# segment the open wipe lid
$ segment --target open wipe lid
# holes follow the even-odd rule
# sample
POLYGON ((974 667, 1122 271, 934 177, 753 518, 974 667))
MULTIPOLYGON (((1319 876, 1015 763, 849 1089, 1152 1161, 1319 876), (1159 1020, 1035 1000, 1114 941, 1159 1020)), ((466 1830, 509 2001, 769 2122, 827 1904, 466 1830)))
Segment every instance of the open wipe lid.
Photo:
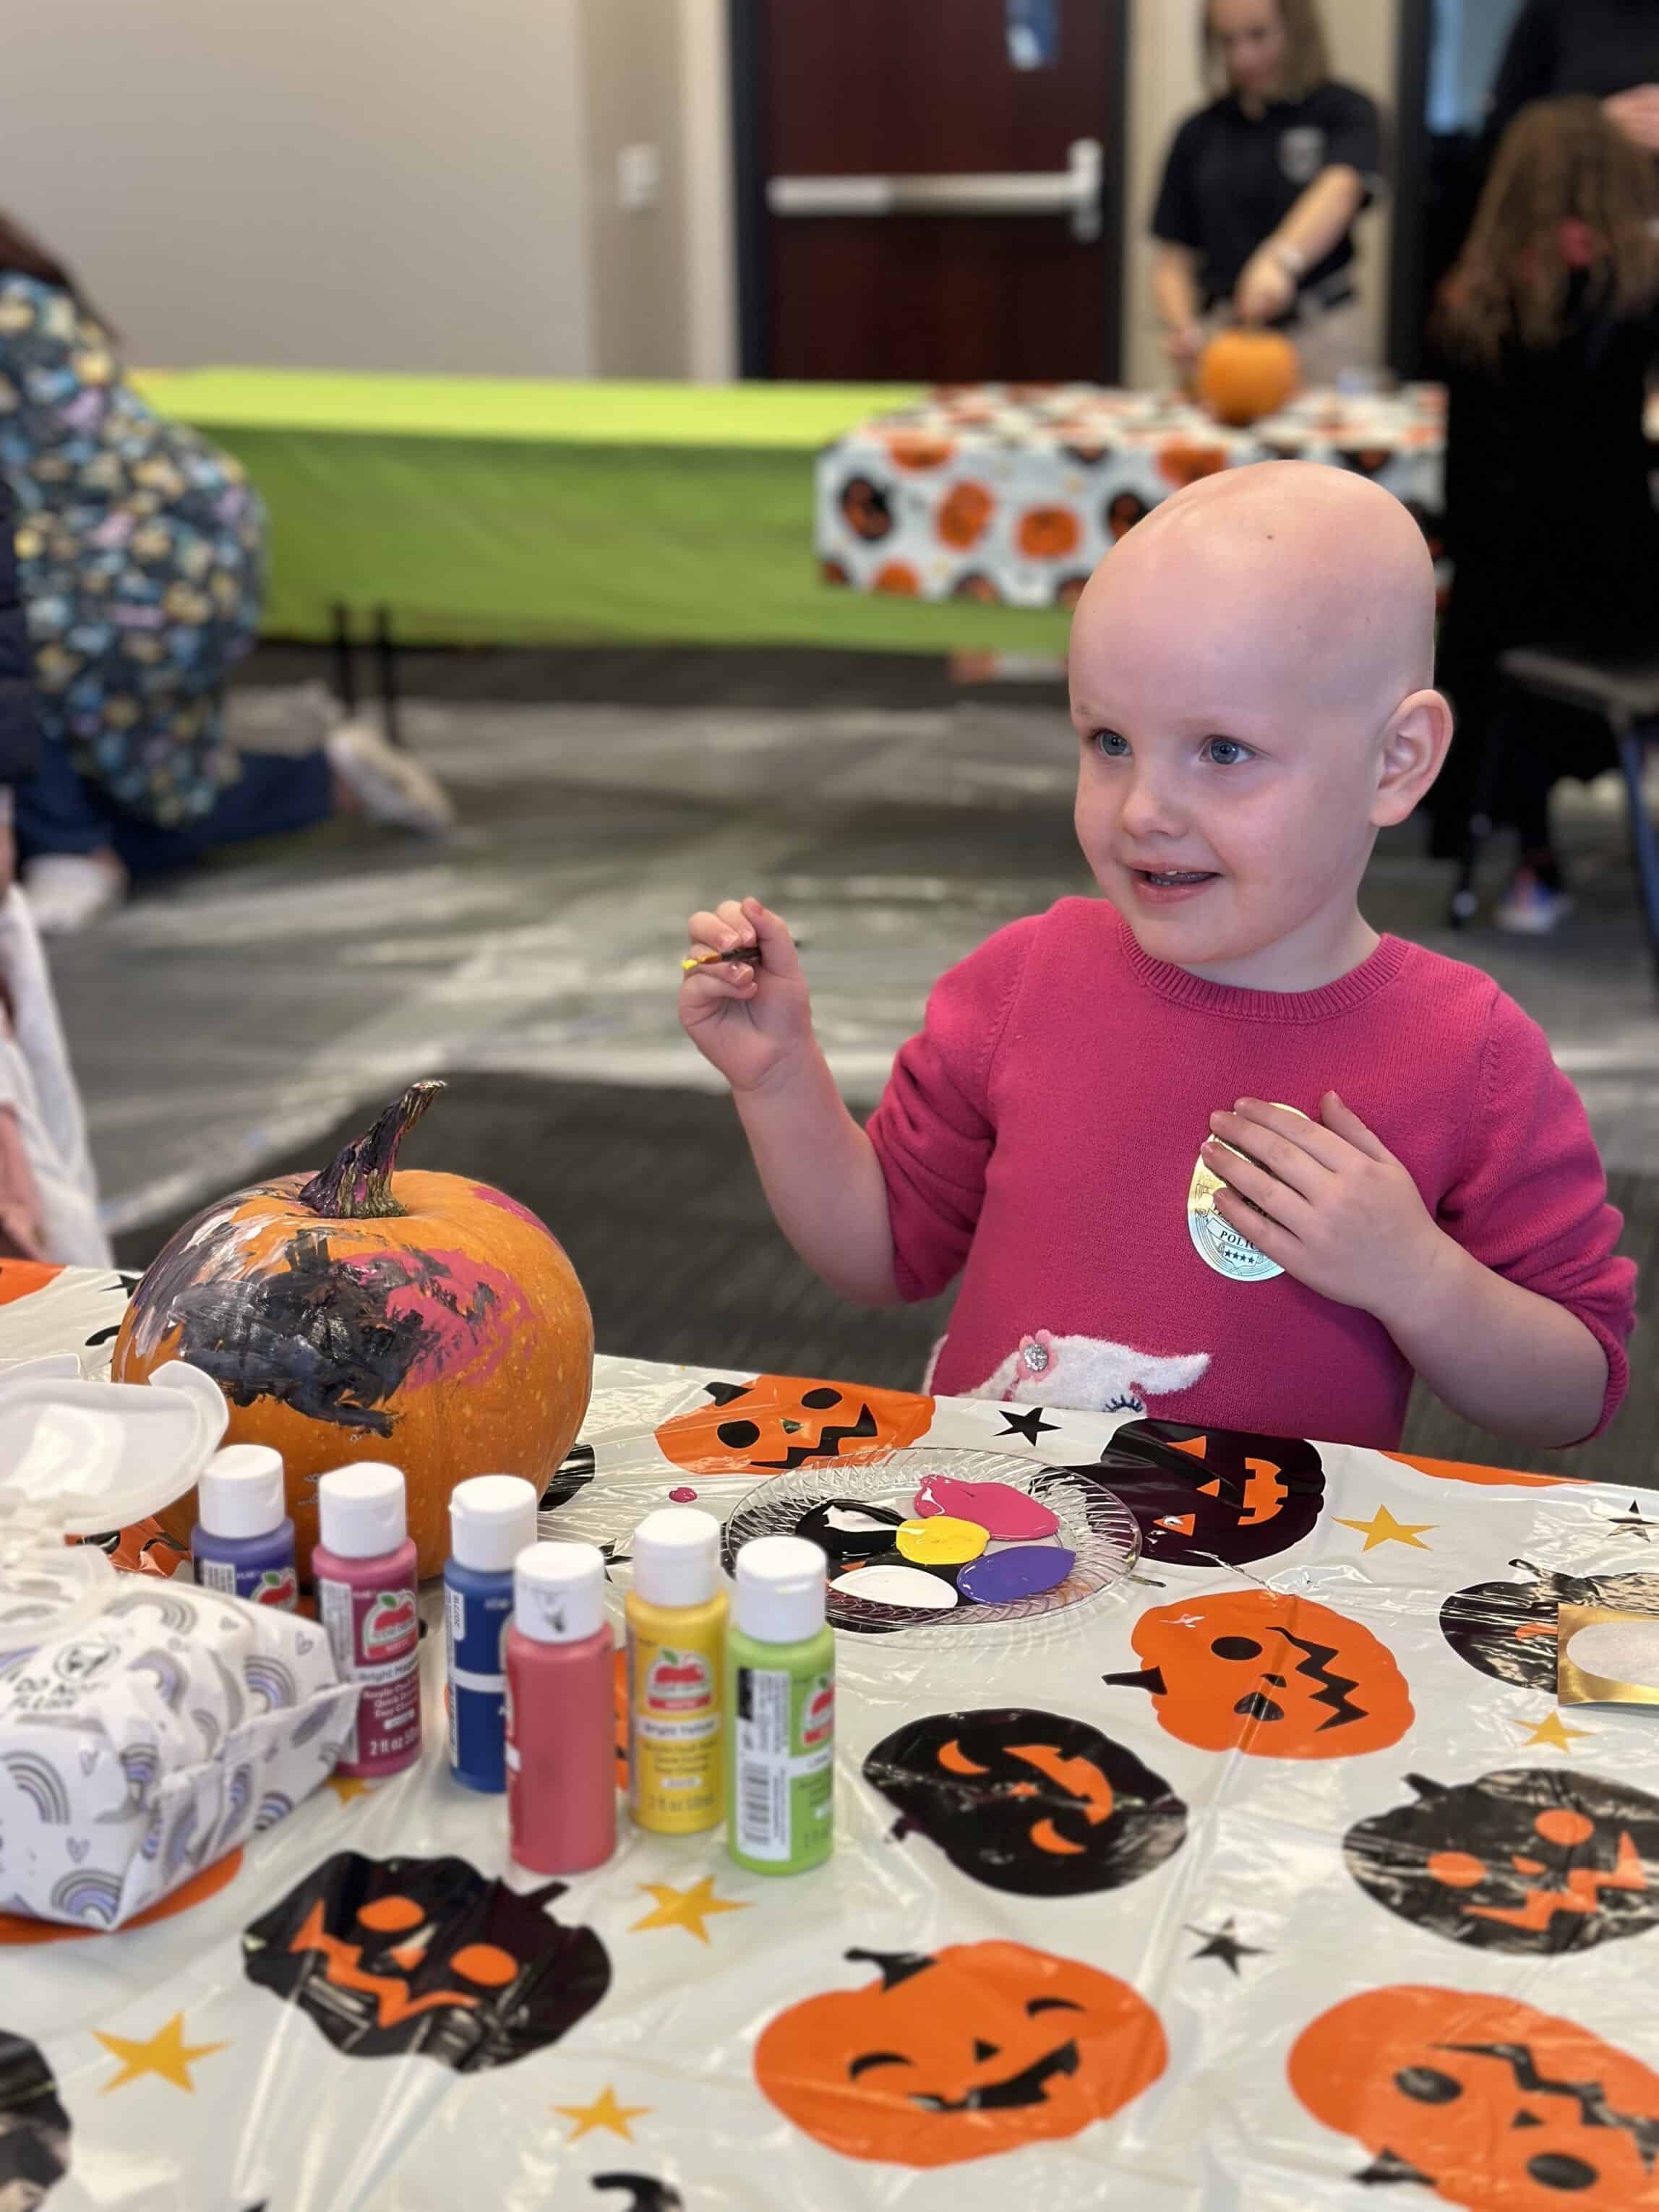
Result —
POLYGON ((212 1379, 183 1363, 171 1362, 157 1369, 148 1384, 125 1384, 37 1376, 0 1379, 0 1522, 11 1513, 77 1536, 123 1527, 156 1513, 192 1487, 220 1443, 228 1419, 228 1407, 212 1379))

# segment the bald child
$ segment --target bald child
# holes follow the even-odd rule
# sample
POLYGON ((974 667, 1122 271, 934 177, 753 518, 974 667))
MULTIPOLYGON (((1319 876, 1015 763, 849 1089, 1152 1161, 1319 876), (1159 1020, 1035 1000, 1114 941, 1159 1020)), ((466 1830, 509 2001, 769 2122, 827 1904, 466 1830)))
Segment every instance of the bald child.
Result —
POLYGON ((1103 899, 1069 899, 998 933, 939 981, 866 1129, 846 1110, 813 1032, 807 985, 784 923, 750 897, 690 918, 693 951, 760 948, 760 957, 689 974, 679 1006, 687 1033, 730 1083, 770 1205, 793 1247, 833 1288, 866 1305, 927 1298, 962 1280, 931 1379, 937 1390, 1395 1448, 1415 1373, 1455 1412, 1519 1443, 1563 1446, 1600 1432, 1624 1395, 1635 1282, 1582 1104, 1536 1025, 1481 972, 1371 929, 1358 896, 1377 830, 1409 817, 1439 772, 1452 732, 1449 706, 1433 688, 1434 579, 1422 534, 1395 499, 1352 473, 1297 463, 1261 465, 1206 479, 1157 507, 1095 572, 1075 614, 1068 668, 1079 763, 1074 823, 1103 899))

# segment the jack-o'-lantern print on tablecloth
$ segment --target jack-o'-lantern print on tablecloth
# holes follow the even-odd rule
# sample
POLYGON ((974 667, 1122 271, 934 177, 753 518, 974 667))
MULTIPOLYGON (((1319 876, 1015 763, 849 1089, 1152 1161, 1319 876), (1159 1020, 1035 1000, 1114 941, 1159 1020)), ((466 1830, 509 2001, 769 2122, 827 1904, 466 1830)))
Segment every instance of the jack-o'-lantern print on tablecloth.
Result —
POLYGON ((1625 1573, 1585 1577, 1545 1571, 1519 1559, 1510 1564, 1522 1580, 1488 1580, 1459 1590, 1446 1599, 1440 1610, 1441 1631, 1452 1649, 1472 1667, 1499 1681, 1554 1695, 1557 1677, 1559 1607, 1563 1604, 1598 1606, 1659 1614, 1659 1574, 1625 1573))
POLYGON ((1320 1454, 1305 1442, 1147 1419, 1133 1421, 1117 1431, 1093 1472, 1125 1500, 1141 1529, 1144 1557, 1172 1565, 1247 1565, 1278 1555, 1310 1534, 1318 1522, 1325 1492, 1320 1454))
POLYGON ((1659 2205, 1659 2076, 1629 2052, 1612 2046, 1589 2028, 1508 1996, 1443 1987, 1399 1986, 1372 1990, 1324 2012, 1298 2038, 1289 2061, 1291 2089, 1323 2125, 1355 2138, 1370 2157, 1354 2177, 1367 2184, 1417 2184, 1466 2212, 1646 2212, 1659 2205))
POLYGON ((755 2076, 761 2091, 796 2127, 843 2156, 922 2169, 954 2165, 1073 2137, 1121 2109, 1160 2076, 1168 2060, 1165 2037, 1156 2014, 1128 1984, 1093 1966, 1016 1943, 994 1941, 949 1947, 933 1954, 847 1952, 848 1961, 878 1970, 862 1987, 810 1996, 777 2015, 763 2032, 755 2050, 755 2076))
POLYGON ((829 1380, 763 1375, 747 1384, 710 1383, 711 1403, 672 1416, 655 1430, 657 1446, 670 1462, 692 1474, 777 1474, 815 1465, 857 1465, 918 1441, 933 1419, 934 1400, 919 1395, 829 1380))
POLYGON ((459 2073, 511 2064, 555 2043, 600 2002, 611 1983, 611 1966, 605 1945, 590 1929, 561 1924, 547 1909, 567 1887, 556 1881, 522 1894, 484 1876, 459 1856, 373 1858, 349 1850, 331 1857, 249 1927, 243 1938, 245 1971, 250 1979, 299 2007, 337 2048, 354 2057, 374 2058, 416 2052, 459 2073))
POLYGON ((1474 1948, 1547 1957, 1649 1932, 1659 1921, 1659 1799, 1615 1781, 1559 1769, 1516 1769, 1449 1785, 1414 1774, 1406 1778, 1414 1798, 1354 1825, 1343 1848, 1348 1869, 1366 1893, 1404 1920, 1474 1948))
POLYGON ((70 2122, 50 2067, 35 2045, 20 2034, 0 2028, 0 2206, 6 2212, 28 2212, 44 2203, 70 2170, 70 2122))
POLYGON ((1132 1633, 1133 1649, 1144 1662, 1141 1670, 1108 1674, 1108 1685, 1148 1691, 1159 1723, 1171 1735, 1200 1748, 1268 1758, 1319 1759, 1349 1758, 1385 1748, 1401 1740, 1414 1717, 1407 1686, 1392 1652, 1361 1625, 1313 1601, 1261 1589, 1215 1593, 1153 1609, 1139 1617, 1132 1633))
POLYGON ((1127 1748, 1082 1721, 1024 1707, 942 1713, 904 1724, 878 1744, 864 1760, 864 1778, 899 1810, 894 1841, 915 1832, 942 1850, 952 1865, 992 1888, 1032 1896, 1069 1896, 1117 1888, 1155 1870, 1179 1850, 1186 1834, 1187 1807, 1169 1785, 1127 1748))

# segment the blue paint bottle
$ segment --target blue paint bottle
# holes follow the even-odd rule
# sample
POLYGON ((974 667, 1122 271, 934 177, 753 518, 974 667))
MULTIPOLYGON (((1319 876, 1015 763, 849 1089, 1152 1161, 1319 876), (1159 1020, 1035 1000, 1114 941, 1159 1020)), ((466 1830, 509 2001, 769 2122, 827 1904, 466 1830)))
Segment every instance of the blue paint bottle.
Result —
POLYGON ((445 1571, 449 1758, 453 1774, 462 1785, 483 1793, 505 1792, 505 1638, 514 1613, 514 1559, 538 1540, 538 1494, 532 1483, 516 1477, 485 1474, 459 1483, 450 1496, 451 1553, 445 1571))
POLYGON ((202 1473, 198 1486, 198 1521, 191 1533, 191 1547, 196 1581, 203 1587, 283 1610, 294 1610, 298 1599, 294 1521, 286 1514, 283 1459, 274 1449, 246 1443, 222 1449, 202 1473))

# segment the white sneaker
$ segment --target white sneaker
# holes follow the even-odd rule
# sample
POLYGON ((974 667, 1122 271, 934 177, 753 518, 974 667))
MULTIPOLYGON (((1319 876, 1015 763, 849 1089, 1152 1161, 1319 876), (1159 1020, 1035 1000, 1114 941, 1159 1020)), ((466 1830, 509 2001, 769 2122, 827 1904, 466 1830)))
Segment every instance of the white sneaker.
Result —
POLYGON ((76 933, 118 907, 126 898, 128 884, 125 870, 96 855, 46 854, 30 860, 22 869, 21 887, 37 928, 43 935, 76 933))
POLYGON ((449 795, 434 775, 409 754, 392 746, 373 724, 357 720, 340 725, 326 738, 324 749, 331 768, 354 796, 366 817, 372 822, 430 836, 439 836, 453 826, 456 813, 449 795))
POLYGON ((1546 886, 1530 869, 1523 866, 1516 869, 1493 916, 1497 927, 1510 933, 1535 936, 1550 934, 1574 911, 1571 896, 1546 886))

